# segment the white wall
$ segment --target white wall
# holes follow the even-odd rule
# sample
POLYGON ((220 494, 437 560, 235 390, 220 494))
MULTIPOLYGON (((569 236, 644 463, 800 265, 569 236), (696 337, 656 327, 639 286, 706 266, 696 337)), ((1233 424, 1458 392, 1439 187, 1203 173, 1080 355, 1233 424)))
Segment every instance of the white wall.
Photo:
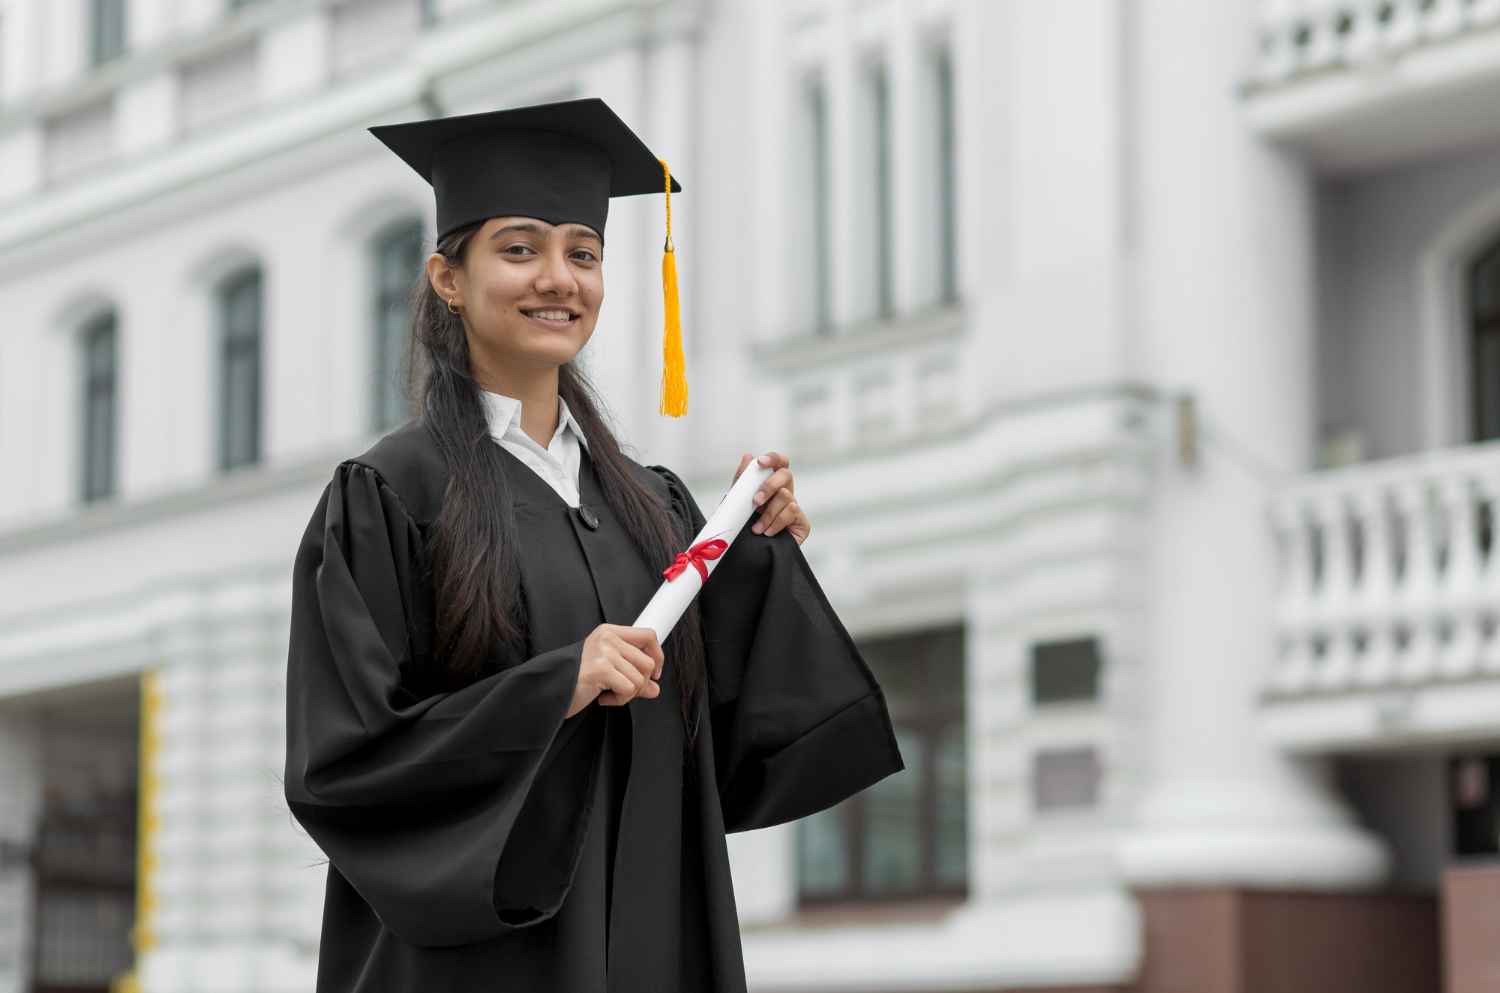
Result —
POLYGON ((1366 432, 1366 458, 1383 458, 1468 441, 1466 340, 1462 320, 1460 287, 1446 278, 1433 282, 1433 267, 1466 261, 1479 243, 1500 234, 1500 147, 1485 147, 1442 159, 1359 177, 1323 180, 1318 191, 1320 325, 1319 370, 1320 423, 1356 427, 1366 432))

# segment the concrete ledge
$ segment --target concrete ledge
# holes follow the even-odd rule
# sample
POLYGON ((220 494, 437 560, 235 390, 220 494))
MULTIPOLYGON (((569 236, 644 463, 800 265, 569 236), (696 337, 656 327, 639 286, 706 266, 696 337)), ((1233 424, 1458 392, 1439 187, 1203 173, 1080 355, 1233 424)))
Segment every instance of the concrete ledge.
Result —
POLYGON ((837 929, 761 930, 742 936, 748 981, 755 993, 793 993, 839 991, 991 991, 1116 989, 1128 985, 1138 970, 1143 952, 1142 923, 1136 901, 1126 891, 1105 889, 1058 895, 1019 897, 1001 902, 970 902, 933 923, 865 924, 837 929))

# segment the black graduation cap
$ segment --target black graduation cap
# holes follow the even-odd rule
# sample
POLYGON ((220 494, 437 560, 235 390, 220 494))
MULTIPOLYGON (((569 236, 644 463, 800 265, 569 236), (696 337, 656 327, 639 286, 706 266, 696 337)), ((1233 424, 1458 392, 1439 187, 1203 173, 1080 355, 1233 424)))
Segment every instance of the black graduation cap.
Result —
POLYGON ((667 231, 662 265, 666 316, 661 413, 680 416, 686 411, 687 390, 683 365, 674 247, 671 238, 670 192, 682 192, 664 160, 656 156, 601 98, 594 97, 373 127, 368 130, 433 186, 438 239, 467 224, 497 216, 529 216, 554 224, 577 223, 592 227, 602 240, 611 197, 666 192, 667 231))

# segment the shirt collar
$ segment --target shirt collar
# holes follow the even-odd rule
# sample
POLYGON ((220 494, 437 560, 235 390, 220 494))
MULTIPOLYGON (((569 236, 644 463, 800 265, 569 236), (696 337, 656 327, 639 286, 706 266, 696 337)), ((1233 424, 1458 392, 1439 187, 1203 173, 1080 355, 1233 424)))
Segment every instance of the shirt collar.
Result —
MULTIPOLYGON (((519 399, 481 388, 480 396, 485 408, 491 435, 498 440, 506 435, 514 425, 516 430, 520 430, 518 422, 522 405, 519 399)), ((574 418, 564 399, 559 394, 559 430, 569 429, 586 450, 588 445, 586 436, 574 418)))

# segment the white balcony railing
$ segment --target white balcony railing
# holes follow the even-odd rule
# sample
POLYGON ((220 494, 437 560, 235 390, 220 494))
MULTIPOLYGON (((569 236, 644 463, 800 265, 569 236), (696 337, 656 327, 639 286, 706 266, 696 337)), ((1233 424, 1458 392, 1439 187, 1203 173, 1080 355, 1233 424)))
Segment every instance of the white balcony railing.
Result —
POLYGON ((1500 676, 1500 555, 1494 554, 1500 524, 1500 441, 1313 474, 1275 496, 1271 509, 1282 566, 1277 608, 1278 649, 1265 689, 1267 699, 1310 698, 1365 689, 1431 686, 1500 676))
POLYGON ((1260 19, 1260 50, 1252 75, 1253 85, 1268 86, 1327 69, 1356 67, 1391 59, 1406 51, 1500 25, 1500 0, 1263 0, 1260 19))

